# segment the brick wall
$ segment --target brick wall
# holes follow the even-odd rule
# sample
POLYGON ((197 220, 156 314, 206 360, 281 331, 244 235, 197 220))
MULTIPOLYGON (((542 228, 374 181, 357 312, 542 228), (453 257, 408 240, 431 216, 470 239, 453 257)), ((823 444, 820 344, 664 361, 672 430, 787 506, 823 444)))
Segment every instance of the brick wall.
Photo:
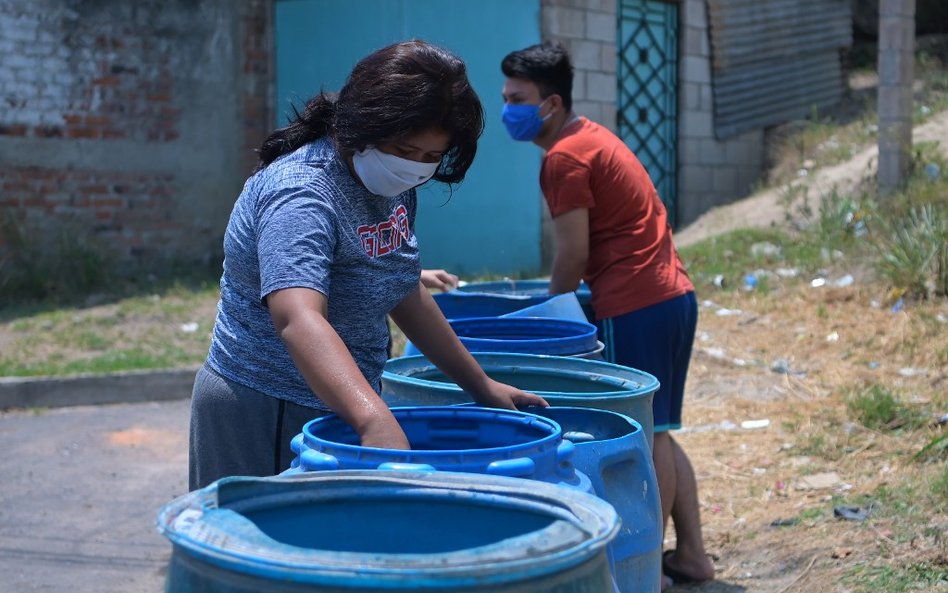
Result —
POLYGON ((270 125, 270 28, 271 1, 109 0, 10 0, 0 3, 0 167, 0 206, 38 237, 69 225, 104 241, 122 262, 150 269, 168 258, 199 261, 215 257, 232 203, 254 161, 252 150, 270 125))

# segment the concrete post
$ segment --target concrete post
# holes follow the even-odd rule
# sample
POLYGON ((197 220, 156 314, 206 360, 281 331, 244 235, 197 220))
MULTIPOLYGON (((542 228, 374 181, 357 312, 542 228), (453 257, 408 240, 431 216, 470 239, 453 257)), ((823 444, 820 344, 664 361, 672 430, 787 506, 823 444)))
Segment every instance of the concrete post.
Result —
POLYGON ((914 76, 915 16, 916 0, 880 0, 879 41, 878 65, 879 75, 878 100, 879 122, 879 134, 878 187, 881 194, 891 192, 902 183, 909 166, 912 142, 912 87, 914 76))

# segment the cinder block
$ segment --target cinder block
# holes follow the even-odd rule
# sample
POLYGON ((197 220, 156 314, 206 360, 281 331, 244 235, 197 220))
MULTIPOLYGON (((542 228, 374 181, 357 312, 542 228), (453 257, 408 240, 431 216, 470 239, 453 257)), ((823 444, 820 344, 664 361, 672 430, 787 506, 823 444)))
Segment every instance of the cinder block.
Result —
POLYGON ((614 43, 616 39, 617 23, 615 14, 610 14, 590 11, 586 13, 586 30, 585 35, 588 39, 614 43))
POLYGON ((700 86, 701 99, 700 103, 702 111, 713 111, 714 107, 713 86, 709 83, 702 83, 700 86))
POLYGON ((701 164, 701 139, 687 138, 679 138, 678 145, 678 159, 679 167, 686 166, 701 164))
POLYGON ((699 162, 702 164, 717 165, 723 165, 730 162, 726 143, 722 143, 712 138, 698 140, 700 158, 699 162))
POLYGON ((599 123, 614 133, 617 133, 617 110, 614 105, 611 105, 603 103, 600 107, 600 119, 599 123))
POLYGON ((693 137, 709 137, 713 135, 713 118, 711 112, 697 111, 686 111, 679 115, 679 129, 680 133, 693 137))
POLYGON ((544 7, 542 10, 542 18, 544 37, 551 35, 574 39, 582 39, 585 35, 585 11, 572 8, 558 7, 544 7))
POLYGON ((587 98, 586 83, 586 70, 576 69, 574 73, 572 96, 573 101, 579 101, 587 98))
POLYGON ((680 5, 680 12, 683 26, 707 29, 707 16, 705 0, 684 0, 680 5))
POLYGON ((599 0, 599 10, 606 13, 616 16, 617 12, 617 4, 618 0, 599 0))
POLYGON ((701 91, 702 85, 692 82, 685 82, 679 86, 679 105, 682 111, 698 111, 702 109, 701 98, 701 91))
POLYGON ((684 55, 704 57, 706 58, 710 56, 710 46, 707 29, 694 27, 684 27, 683 40, 684 55))
POLYGON ((706 83, 711 84, 711 64, 709 58, 688 55, 681 58, 679 64, 679 78, 691 82, 706 83))
POLYGON ((587 96, 590 99, 615 104, 617 93, 617 81, 615 75, 601 72, 587 72, 586 78, 587 96))
POLYGON ((602 71, 610 73, 617 73, 617 49, 614 43, 602 43, 600 48, 601 56, 602 71))
POLYGON ((601 70, 601 51, 602 45, 600 42, 581 39, 574 39, 569 42, 570 54, 575 69, 596 70, 601 70))
POLYGON ((714 192, 721 194, 733 195, 738 193, 738 183, 737 168, 729 165, 720 165, 714 167, 712 171, 712 183, 711 187, 714 192))
POLYGON ((573 107, 573 111, 579 115, 584 116, 593 121, 600 122, 602 118, 601 103, 596 101, 585 100, 583 101, 574 101, 573 107))

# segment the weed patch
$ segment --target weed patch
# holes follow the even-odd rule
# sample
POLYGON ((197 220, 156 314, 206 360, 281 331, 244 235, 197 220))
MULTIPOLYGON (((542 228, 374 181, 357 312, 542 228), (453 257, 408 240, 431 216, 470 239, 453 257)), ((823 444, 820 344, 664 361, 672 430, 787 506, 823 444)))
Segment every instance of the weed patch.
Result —
POLYGON ((927 416, 917 408, 904 404, 886 387, 878 384, 874 384, 851 395, 847 401, 847 405, 850 412, 860 424, 874 430, 894 430, 900 428, 916 429, 925 424, 927 416))

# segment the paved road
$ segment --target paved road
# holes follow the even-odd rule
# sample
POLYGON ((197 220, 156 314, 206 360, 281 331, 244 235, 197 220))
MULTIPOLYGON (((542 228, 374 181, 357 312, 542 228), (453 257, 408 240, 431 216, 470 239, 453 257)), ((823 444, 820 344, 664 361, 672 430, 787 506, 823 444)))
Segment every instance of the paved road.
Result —
POLYGON ((159 509, 167 502, 187 491, 187 436, 189 399, 172 401, 60 408, 39 412, 20 411, 0 412, 0 593, 36 591, 68 591, 72 593, 155 593, 164 590, 164 572, 172 548, 153 526, 159 509))

